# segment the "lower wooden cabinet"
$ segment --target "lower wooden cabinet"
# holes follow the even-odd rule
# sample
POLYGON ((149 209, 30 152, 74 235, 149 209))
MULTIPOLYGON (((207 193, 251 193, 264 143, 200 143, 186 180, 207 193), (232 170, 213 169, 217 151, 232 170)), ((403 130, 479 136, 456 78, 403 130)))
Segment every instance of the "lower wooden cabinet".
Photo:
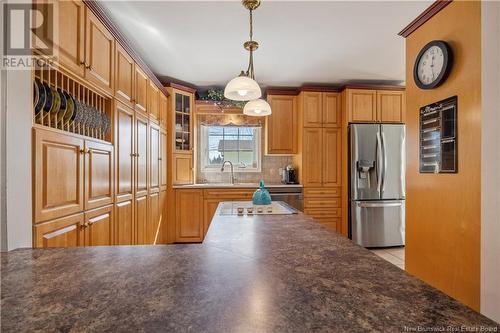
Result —
POLYGON ((203 192, 199 189, 187 189, 185 190, 180 190, 176 191, 175 208, 176 206, 176 242, 201 242, 204 238, 203 215, 203 192))
POLYGON ((133 207, 134 203, 133 200, 129 200, 121 202, 115 204, 115 245, 131 245, 135 243, 135 223, 133 207))
POLYGON ((313 188, 304 188, 304 213, 314 218, 318 222, 326 227, 335 231, 341 231, 341 220, 342 214, 340 193, 341 195, 341 187, 315 187, 313 188))
POLYGON ((159 192, 148 195, 148 207, 149 211, 147 225, 147 235, 146 240, 147 244, 156 244, 157 240, 158 233, 157 233, 160 221, 160 196, 159 192))
POLYGON ((136 236, 136 244, 147 244, 147 218, 148 204, 147 196, 144 196, 135 198, 135 214, 136 236))
POLYGON ((82 245, 80 241, 80 233, 84 223, 84 214, 82 213, 81 213, 57 219, 52 221, 34 225, 33 230, 33 246, 39 248, 62 247, 74 247, 82 245))
POLYGON ((85 213, 85 221, 83 226, 81 235, 83 240, 82 244, 86 246, 98 246, 113 245, 113 225, 114 209, 113 205, 109 205, 85 213))

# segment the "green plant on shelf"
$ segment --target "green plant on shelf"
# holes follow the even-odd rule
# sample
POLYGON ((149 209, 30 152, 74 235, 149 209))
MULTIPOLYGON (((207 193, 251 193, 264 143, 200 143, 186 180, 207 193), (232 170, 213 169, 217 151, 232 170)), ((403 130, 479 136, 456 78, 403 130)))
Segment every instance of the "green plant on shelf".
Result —
POLYGON ((231 108, 243 108, 245 104, 245 102, 241 101, 236 101, 230 100, 224 97, 224 91, 221 89, 208 89, 207 93, 205 96, 201 96, 200 98, 201 100, 212 101, 223 111, 224 109, 231 108))

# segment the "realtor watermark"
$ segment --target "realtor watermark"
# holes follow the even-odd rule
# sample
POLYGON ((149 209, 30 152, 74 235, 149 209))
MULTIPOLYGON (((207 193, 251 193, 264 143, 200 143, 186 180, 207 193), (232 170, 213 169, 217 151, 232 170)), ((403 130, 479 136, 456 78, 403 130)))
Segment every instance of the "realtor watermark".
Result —
POLYGON ((447 326, 403 326, 403 332, 499 332, 499 326, 468 326, 464 325, 458 326, 449 325, 447 326))
POLYGON ((30 70, 34 68, 38 68, 45 67, 53 63, 56 55, 54 53, 55 28, 54 23, 54 5, 51 3, 34 3, 3 3, 2 8, 4 25, 3 30, 2 60, 0 65, 2 69, 17 70, 30 70), (41 56, 34 56, 36 52, 41 56))

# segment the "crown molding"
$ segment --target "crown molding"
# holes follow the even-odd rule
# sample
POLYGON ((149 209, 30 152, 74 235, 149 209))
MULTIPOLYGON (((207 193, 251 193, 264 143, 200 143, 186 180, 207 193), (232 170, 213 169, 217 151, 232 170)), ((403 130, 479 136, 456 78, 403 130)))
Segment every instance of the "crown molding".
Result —
POLYGON ((405 38, 406 38, 426 22, 443 9, 454 0, 437 0, 408 25, 402 30, 397 34, 405 38))

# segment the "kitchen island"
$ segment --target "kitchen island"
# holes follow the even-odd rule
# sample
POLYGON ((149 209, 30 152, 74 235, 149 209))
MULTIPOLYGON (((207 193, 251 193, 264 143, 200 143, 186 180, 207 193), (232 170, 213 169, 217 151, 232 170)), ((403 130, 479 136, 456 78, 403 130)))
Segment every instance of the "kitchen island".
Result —
POLYGON ((154 332, 160 331, 183 332, 286 332, 331 331, 348 332, 370 331, 397 332, 430 327, 486 327, 498 330, 498 325, 366 250, 320 225, 304 214, 247 216, 220 216, 217 212, 203 244, 152 246, 124 246, 60 249, 24 249, 2 254, 1 324, 3 331, 135 331, 154 332))

